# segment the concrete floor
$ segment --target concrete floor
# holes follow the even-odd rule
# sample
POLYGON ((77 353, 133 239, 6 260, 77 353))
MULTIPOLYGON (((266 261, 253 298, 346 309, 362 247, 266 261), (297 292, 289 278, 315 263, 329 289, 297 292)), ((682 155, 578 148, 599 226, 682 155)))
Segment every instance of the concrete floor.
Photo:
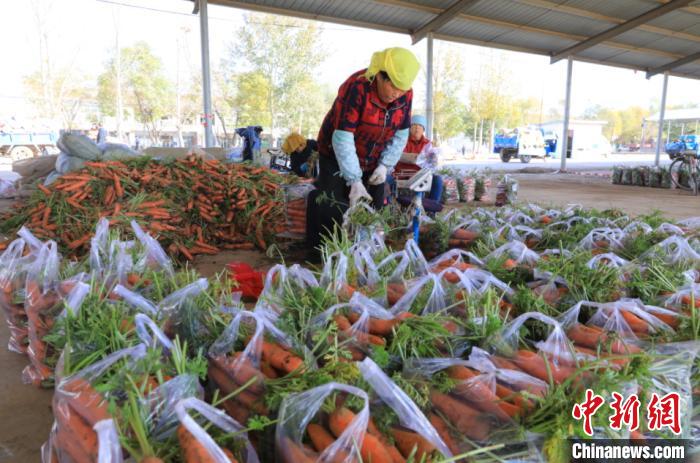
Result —
MULTIPOLYGON (((681 191, 611 185, 609 178, 587 177, 577 175, 548 173, 544 174, 514 174, 520 183, 519 202, 536 202, 543 206, 550 205, 563 206, 576 203, 600 209, 619 208, 632 215, 646 213, 659 208, 668 218, 680 219, 700 215, 700 197, 693 197, 681 191)), ((0 321, 0 422, 0 462, 34 462, 40 460, 39 448, 47 439, 52 420, 50 407, 52 392, 21 384, 20 375, 27 362, 27 358, 6 350, 8 333, 6 326, 0 321)), ((207 277, 221 270, 226 263, 235 260, 251 262, 255 266, 269 266, 274 262, 257 252, 237 252, 199 258, 194 266, 207 277)), ((0 211, 9 206, 10 201, 0 201, 0 211)))

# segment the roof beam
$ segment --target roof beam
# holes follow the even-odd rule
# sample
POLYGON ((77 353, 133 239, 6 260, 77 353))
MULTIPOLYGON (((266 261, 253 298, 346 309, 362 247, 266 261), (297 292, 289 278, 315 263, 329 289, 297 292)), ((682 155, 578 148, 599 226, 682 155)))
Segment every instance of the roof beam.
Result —
MULTIPOLYGON (((545 9, 578 17, 608 22, 614 24, 622 24, 626 20, 575 7, 556 3, 546 0, 513 0, 518 3, 531 6, 545 9)), ((643 24, 638 27, 640 30, 664 36, 688 40, 689 41, 700 42, 700 35, 693 34, 681 31, 677 31, 647 24, 643 24)))
POLYGON ((655 75, 669 71, 681 66, 695 61, 700 60, 700 51, 680 59, 653 69, 648 70, 646 74, 646 78, 648 79, 655 75))
POLYGON ((479 0, 457 0, 447 9, 443 11, 427 23, 422 26, 411 34, 412 42, 414 45, 427 36, 428 34, 437 30, 455 18, 466 8, 479 0))
MULTIPOLYGON (((691 13, 698 15, 700 15, 700 7, 698 6, 688 6, 683 8, 683 11, 691 13)), ((665 4, 669 2, 671 0, 656 0, 657 3, 661 4, 665 4)))
MULTIPOLYGON (((460 13, 457 18, 458 19, 492 25, 510 29, 534 33, 576 41, 585 40, 584 36, 577 35, 504 21, 460 13)), ((614 42, 606 42, 605 46, 622 50, 645 53, 668 58, 678 59, 684 56, 657 49, 652 49, 614 42)), ((405 0, 374 0, 375 2, 433 14, 439 14, 442 9, 425 5, 421 5, 405 0)), ((489 46, 495 46, 499 48, 509 48, 494 44, 489 46)), ((434 33, 437 39, 438 33, 434 33)), ((551 51, 547 54, 551 57, 551 51)), ((487 44, 492 42, 483 42, 487 44)))
POLYGON ((686 6, 694 0, 671 0, 671 1, 618 25, 554 54, 551 58, 551 65, 568 56, 572 56, 580 52, 610 39, 649 21, 667 13, 686 6))

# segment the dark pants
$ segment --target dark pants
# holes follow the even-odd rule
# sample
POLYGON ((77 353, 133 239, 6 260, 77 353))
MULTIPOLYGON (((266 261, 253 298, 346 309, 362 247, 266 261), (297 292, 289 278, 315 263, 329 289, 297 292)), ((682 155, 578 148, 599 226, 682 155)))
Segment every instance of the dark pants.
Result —
MULTIPOLYGON (((317 189, 309 193, 307 209, 307 243, 311 249, 320 246, 323 236, 328 236, 335 226, 341 227, 343 214, 349 208, 349 197, 350 187, 346 185, 346 181, 340 176, 337 160, 321 156, 319 160, 319 175, 315 183, 317 189)), ((363 183, 373 200, 371 204, 377 210, 384 206, 385 188, 384 183, 377 185, 369 185, 368 180, 372 172, 373 171, 363 173, 363 183)))

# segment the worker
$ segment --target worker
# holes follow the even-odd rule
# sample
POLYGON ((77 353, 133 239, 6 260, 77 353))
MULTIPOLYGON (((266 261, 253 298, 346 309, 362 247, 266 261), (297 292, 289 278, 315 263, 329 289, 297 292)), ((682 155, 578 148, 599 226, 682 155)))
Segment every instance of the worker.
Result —
MULTIPOLYGON (((416 172, 422 168, 428 168, 434 170, 437 168, 436 152, 432 144, 431 140, 425 137, 425 131, 427 124, 427 119, 421 115, 414 115, 411 120, 410 135, 403 154, 400 159, 395 168, 395 172, 406 171, 412 171, 416 172)), ((443 178, 439 175, 433 174, 430 193, 427 195, 427 199, 440 203, 443 191, 443 178)), ((393 175, 388 175, 387 180, 393 192, 395 189, 395 181, 393 175)))
POLYGON ((313 177, 315 174, 315 161, 318 156, 311 156, 318 151, 318 146, 316 140, 310 139, 306 139, 301 135, 297 133, 292 133, 286 137, 282 145, 282 151, 290 157, 292 171, 297 175, 301 177, 313 177))
POLYGON ((337 97, 322 124, 318 137, 319 161, 319 175, 316 182, 317 189, 308 197, 307 226, 307 239, 310 246, 315 249, 320 243, 322 234, 333 232, 335 225, 341 225, 344 210, 357 204, 361 200, 369 201, 375 209, 382 208, 384 201, 384 191, 387 171, 393 168, 398 161, 408 140, 413 93, 411 88, 419 69, 419 62, 411 51, 396 47, 374 53, 368 68, 354 73, 340 86, 337 97))

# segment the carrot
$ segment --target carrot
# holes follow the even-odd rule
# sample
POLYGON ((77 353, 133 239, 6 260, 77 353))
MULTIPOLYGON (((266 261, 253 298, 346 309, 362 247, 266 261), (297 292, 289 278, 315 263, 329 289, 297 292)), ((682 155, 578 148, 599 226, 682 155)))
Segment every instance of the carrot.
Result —
POLYGON ((550 373, 551 375, 551 380, 557 384, 561 384, 569 377, 573 377, 577 369, 561 365, 557 366, 553 362, 546 360, 540 355, 534 352, 525 350, 518 350, 513 358, 513 362, 527 373, 535 377, 544 381, 550 381, 550 373))
POLYGON ((312 452, 310 452, 298 445, 288 438, 283 438, 279 451, 282 456, 282 460, 286 463, 314 463, 319 455, 312 452))
MULTIPOLYGON (((243 386, 236 383, 226 372, 221 370, 215 365, 210 362, 208 370, 208 376, 222 392, 224 396, 227 396, 243 386)), ((243 390, 233 397, 234 400, 249 409, 260 415, 266 415, 270 412, 262 403, 260 398, 247 390, 243 390)))
POLYGON ((214 356, 209 359, 209 363, 212 364, 236 382, 240 386, 247 384, 251 379, 255 379, 247 390, 256 395, 262 394, 263 390, 263 383, 264 377, 262 373, 254 367, 249 360, 241 358, 242 353, 238 352, 231 357, 221 356, 214 356))
POLYGON ((443 441, 447 446, 453 455, 457 455, 461 453, 459 448, 450 434, 449 427, 445 421, 440 417, 434 413, 430 413, 428 417, 430 422, 436 430, 438 434, 443 441))
POLYGON ((479 234, 475 232, 469 230, 458 228, 452 232, 451 238, 462 241, 472 242, 479 238, 479 234))
POLYGON ((140 460, 139 459, 139 463, 164 463, 164 461, 162 459, 155 456, 147 456, 149 457, 145 457, 140 460))
POLYGON ((55 434, 56 439, 55 444, 60 455, 67 454, 73 463, 93 463, 96 459, 87 454, 71 434, 68 428, 58 427, 55 434))
POLYGON ((200 441, 198 441, 182 424, 178 426, 177 435, 180 446, 185 463, 216 463, 216 460, 209 452, 200 441))
POLYGON ((405 293, 406 291, 405 285, 402 283, 387 283, 387 300, 389 304, 393 306, 405 293))
POLYGON ((250 410, 234 400, 230 399, 223 402, 222 405, 227 414, 232 417, 241 424, 245 426, 251 414, 250 410))
POLYGON ((114 192, 117 196, 117 198, 123 198, 124 196, 124 189, 121 182, 118 177, 115 173, 112 178, 114 179, 114 192))
POLYGON ((80 238, 67 244, 67 247, 72 250, 78 248, 86 243, 92 237, 90 233, 80 238))
POLYGON ((488 420, 485 420, 482 414, 465 403, 448 395, 439 392, 435 390, 431 390, 430 395, 431 401, 434 408, 445 416, 460 433, 464 434, 473 439, 480 441, 485 440, 490 432, 490 426, 488 420))
POLYGON ((55 396, 64 397, 69 404, 71 408, 89 424, 93 425, 99 421, 111 418, 107 407, 107 403, 101 395, 84 379, 77 377, 68 380, 60 384, 55 396))
MULTIPOLYGON (((379 336, 388 336, 392 334, 394 328, 400 321, 395 318, 387 320, 371 317, 369 318, 368 329, 369 333, 379 336)), ((348 319, 354 324, 359 320, 360 316, 357 312, 350 312, 348 315, 348 319)))
MULTIPOLYGON (((378 463, 392 463, 392 460, 386 449, 373 434, 366 433, 360 451, 363 461, 378 463)), ((345 407, 338 407, 334 412, 329 415, 328 421, 331 432, 338 438, 349 425, 356 415, 352 411, 345 407)))
POLYGON ((323 426, 313 423, 308 425, 307 430, 308 435, 311 440, 314 447, 319 453, 323 451, 334 443, 335 439, 323 426))
POLYGON ((266 378, 270 379, 274 379, 279 377, 279 374, 277 372, 269 363, 265 362, 261 362, 261 371, 266 378))
POLYGON ((651 328, 647 322, 631 312, 626 310, 620 310, 620 313, 633 331, 638 334, 648 334, 651 328))
POLYGON ((72 411, 65 400, 58 400, 54 410, 57 426, 66 432, 66 438, 70 439, 76 447, 79 447, 81 451, 76 453, 81 453, 86 455, 93 461, 97 460, 98 449, 97 434, 82 418, 72 411))
POLYGON ((694 305, 693 304, 693 299, 695 308, 700 308, 700 297, 692 297, 689 295, 685 295, 681 296, 681 304, 688 306, 694 305))
POLYGON ((52 192, 46 187, 42 184, 38 184, 37 186, 39 190, 43 192, 46 196, 51 196, 52 194, 52 192))
POLYGON ((390 442, 388 438, 381 433, 377 427, 372 417, 369 417, 368 423, 367 432, 374 436, 383 444, 392 460, 393 463, 406 463, 406 459, 402 456, 398 449, 390 442))
POLYGON ((508 421, 508 418, 516 415, 520 412, 515 406, 500 401, 499 397, 484 384, 478 381, 472 381, 468 382, 469 379, 476 378, 478 375, 469 369, 463 366, 453 366, 448 369, 448 374, 450 378, 460 380, 453 390, 455 394, 471 403, 477 408, 496 417, 502 421, 508 421))
MULTIPOLYGON (((606 344, 608 340, 608 335, 600 327, 589 326, 578 323, 570 328, 567 332, 567 336, 576 344, 591 349, 596 350, 600 344, 606 344)), ((611 352, 618 354, 638 353, 641 350, 636 346, 619 339, 612 341, 610 348, 611 352)))
POLYGON ((506 259, 502 266, 503 268, 507 270, 511 270, 517 267, 518 263, 514 260, 509 258, 510 259, 506 259))
POLYGON ((540 217, 539 222, 546 225, 550 224, 553 220, 552 217, 545 215, 544 215, 540 217))
POLYGON ((407 459, 415 449, 415 460, 420 461, 424 458, 428 459, 430 455, 435 451, 435 446, 429 442, 424 438, 415 432, 402 430, 394 426, 391 431, 391 432, 397 447, 407 459))
POLYGON ((300 373, 303 369, 303 360, 299 357, 283 348, 277 344, 267 342, 263 340, 262 345, 262 360, 268 362, 273 367, 288 374, 298 370, 300 373))

